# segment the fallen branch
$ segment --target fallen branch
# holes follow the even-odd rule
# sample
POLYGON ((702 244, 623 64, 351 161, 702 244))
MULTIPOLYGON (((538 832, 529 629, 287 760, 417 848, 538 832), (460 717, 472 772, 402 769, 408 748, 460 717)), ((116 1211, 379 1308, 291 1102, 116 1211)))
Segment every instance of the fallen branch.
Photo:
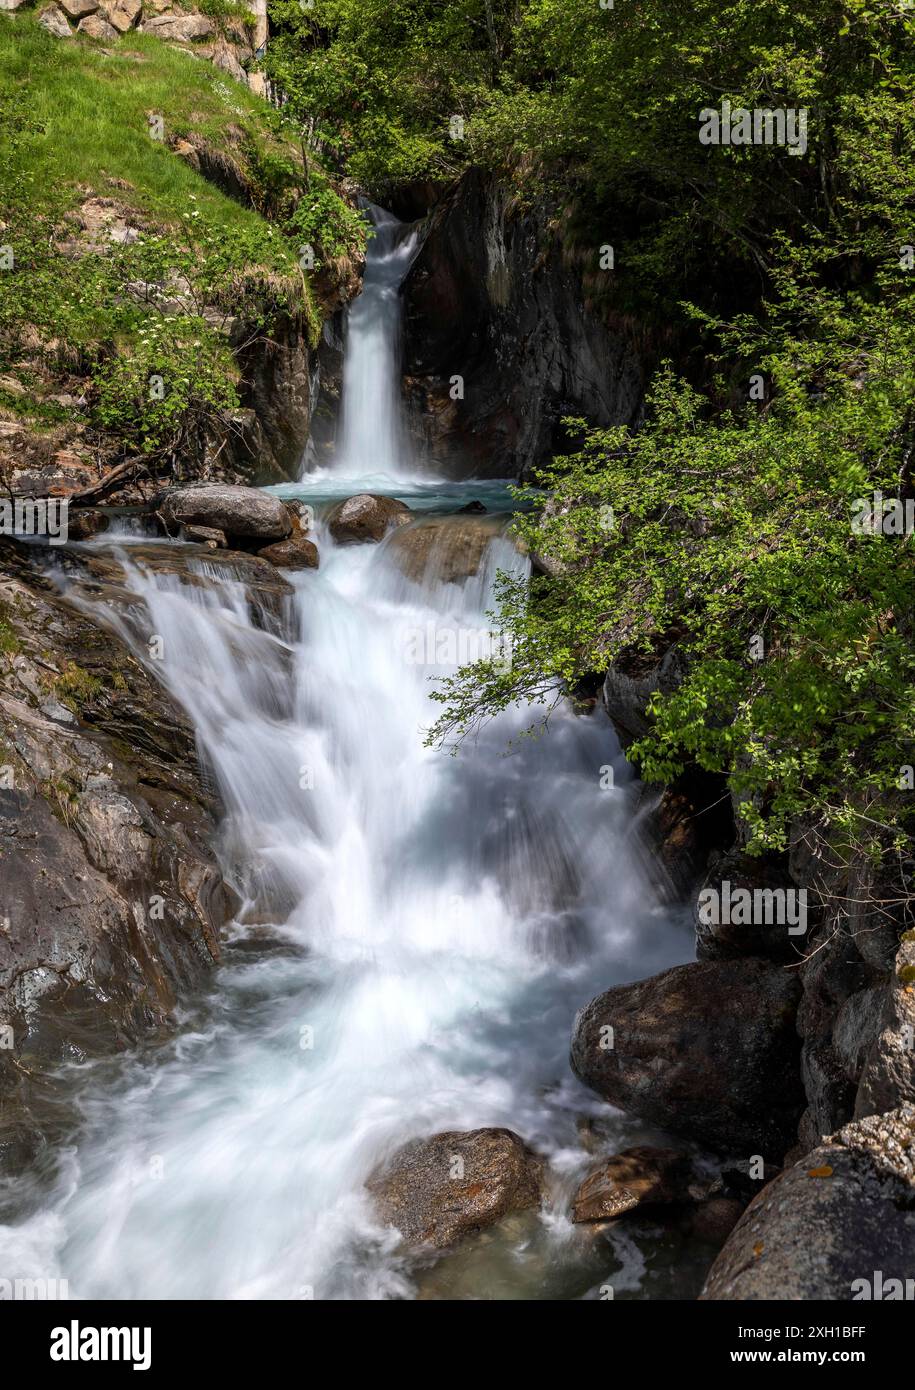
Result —
POLYGON ((99 481, 80 491, 69 495, 69 504, 78 506, 87 505, 100 500, 127 480, 135 477, 142 471, 148 471, 148 460, 141 457, 124 461, 104 475, 99 481))

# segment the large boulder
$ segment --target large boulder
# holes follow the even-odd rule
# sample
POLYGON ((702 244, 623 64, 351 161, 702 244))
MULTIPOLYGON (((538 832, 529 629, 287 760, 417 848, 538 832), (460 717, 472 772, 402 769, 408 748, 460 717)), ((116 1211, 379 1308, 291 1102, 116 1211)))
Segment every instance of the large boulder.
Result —
MULTIPOLYGON (((797 891, 787 872, 777 860, 753 859, 736 850, 717 857, 694 900, 694 919, 696 934, 696 953, 699 959, 734 959, 747 956, 759 956, 778 961, 798 962, 806 943, 806 916, 798 922, 788 922, 778 908, 780 902, 795 903, 795 898, 782 896, 797 891), (703 894, 714 894, 711 899, 703 894)), ((792 918, 797 915, 793 904, 792 918)))
POLYGON ((154 34, 158 38, 171 42, 188 43, 198 42, 209 38, 214 32, 214 23, 204 15, 162 15, 143 21, 140 27, 142 32, 154 34))
POLYGON ((608 670, 603 684, 602 699, 605 708, 624 746, 636 739, 644 737, 652 724, 648 709, 652 697, 658 692, 668 696, 681 684, 687 669, 686 656, 677 646, 673 644, 659 657, 637 652, 628 652, 613 662, 608 670))
POLYGON ((833 1300, 910 1299, 915 1298, 915 1106, 907 1104, 894 1111, 849 1123, 762 1190, 741 1218, 712 1267, 700 1298, 708 1300, 833 1300))
POLYGON ((799 1074, 800 1043, 794 1025, 800 989, 795 973, 754 958, 739 961, 698 962, 680 966, 639 982, 615 987, 591 1001, 575 1018, 570 1059, 575 1075, 609 1102, 652 1123, 725 1153, 756 1154, 777 1162, 794 1142, 804 1097, 799 1074))
POLYGON ((115 0, 114 4, 108 7, 107 13, 109 21, 115 29, 122 33, 126 32, 135 26, 140 17, 142 9, 142 0, 115 0))
POLYGON ((428 1242, 441 1249, 470 1233, 492 1225, 511 1212, 537 1207, 542 1198, 543 1171, 541 1162, 518 1135, 507 1129, 489 1128, 466 1132, 445 1132, 406 1144, 366 1183, 383 1222, 397 1228, 411 1246, 428 1242))
POLYGON ((50 5, 38 12, 38 24, 53 36, 61 38, 72 37, 73 33, 65 15, 56 5, 50 5))
POLYGON ((292 522, 288 511, 280 499, 255 488, 219 484, 173 489, 166 494, 160 506, 159 515, 169 534, 173 534, 182 527, 201 526, 224 532, 227 537, 260 541, 264 544, 285 539, 292 531, 292 522))
POLYGON ((94 13, 82 18, 77 27, 79 32, 91 38, 106 42, 111 42, 119 38, 118 30, 107 21, 101 13, 94 13))
POLYGON ((469 517, 459 519, 438 519, 401 527, 390 537, 390 553, 401 571, 414 582, 432 582, 459 583, 478 573, 488 547, 498 532, 493 523, 469 517))
POLYGON ((360 494, 336 504, 327 515, 327 523, 334 540, 339 543, 377 542, 383 539, 388 529, 407 524, 411 518, 411 511, 402 501, 381 495, 360 494))
POLYGON ((99 8, 98 0, 59 0, 59 6, 71 20, 78 21, 88 15, 96 12, 99 8))
POLYGON ((327 517, 327 523, 332 535, 339 545, 352 542, 369 541, 382 541, 390 528, 405 525, 412 515, 406 503, 371 492, 361 492, 354 498, 349 498, 333 507, 327 517))

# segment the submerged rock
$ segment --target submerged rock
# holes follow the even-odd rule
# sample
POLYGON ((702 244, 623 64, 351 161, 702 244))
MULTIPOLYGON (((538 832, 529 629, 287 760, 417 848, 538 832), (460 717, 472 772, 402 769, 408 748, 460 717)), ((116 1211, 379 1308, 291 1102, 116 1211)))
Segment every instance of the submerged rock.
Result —
POLYGON ((741 961, 698 962, 676 967, 644 981, 615 987, 591 1001, 575 1018, 570 1061, 577 1076, 607 1101, 654 1124, 724 1152, 755 1153, 776 1162, 794 1142, 804 1099, 799 1072, 800 1042, 794 1026, 800 988, 796 974, 752 957, 741 961))
POLYGON ((292 531, 292 522, 287 509, 280 499, 254 488, 224 484, 177 488, 166 493, 160 505, 159 515, 168 533, 173 534, 181 527, 199 526, 221 531, 229 538, 256 539, 265 543, 285 539, 292 531))
POLYGON ((342 543, 375 542, 381 541, 389 528, 405 525, 411 518, 412 514, 406 504, 394 498, 370 494, 359 494, 335 505, 327 516, 327 523, 335 541, 342 543))
POLYGON ((428 1242, 441 1249, 471 1233, 494 1224, 509 1213, 536 1207, 542 1202, 543 1164, 518 1135, 508 1129, 488 1128, 468 1132, 444 1132, 427 1139, 411 1141, 396 1152, 388 1162, 370 1178, 366 1185, 384 1222, 397 1228, 411 1246, 428 1242))
POLYGON ((101 511, 92 509, 70 511, 68 518, 68 539, 72 541, 80 541, 87 540, 109 529, 109 517, 101 511))
POLYGON ((466 517, 461 519, 422 521, 409 526, 404 526, 393 534, 389 543, 390 554, 403 573, 414 582, 435 581, 450 583, 461 582, 478 573, 488 546, 499 532, 491 522, 483 522, 466 517))
POLYGON ((612 1219, 637 1208, 683 1203, 690 1200, 689 1184, 691 1175, 691 1163, 688 1155, 678 1150, 638 1146, 614 1155, 586 1177, 580 1186, 573 1201, 573 1221, 577 1223, 612 1219))
MULTIPOLYGON (((218 549, 203 556, 199 551, 182 544, 139 544, 133 545, 125 552, 130 562, 145 570, 175 575, 181 583, 204 587, 213 581, 234 580, 243 584, 252 599, 260 597, 276 607, 276 601, 292 592, 291 587, 268 561, 259 556, 239 551, 218 549)), ((75 573, 86 577, 85 583, 92 577, 117 586, 125 584, 125 574, 121 556, 100 548, 82 559, 75 573)))
POLYGON ((859 1120, 845 1126, 766 1187, 750 1205, 715 1260, 700 1298, 708 1300, 896 1300, 915 1297, 915 1105, 907 1104, 892 1112, 859 1120))

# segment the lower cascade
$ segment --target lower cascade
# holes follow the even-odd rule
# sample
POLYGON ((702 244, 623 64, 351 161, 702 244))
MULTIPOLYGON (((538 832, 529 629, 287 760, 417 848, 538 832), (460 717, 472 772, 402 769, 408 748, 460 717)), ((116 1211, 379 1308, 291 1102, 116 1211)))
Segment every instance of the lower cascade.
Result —
MULTIPOLYGON (((185 586, 173 575, 128 569, 144 615, 128 617, 138 651, 151 632, 162 638, 162 678, 191 716, 226 807, 220 855, 241 900, 214 992, 187 1011, 180 1033, 166 1046, 75 1074, 84 1129, 64 1162, 52 1203, 16 1233, 21 1260, 56 1265, 74 1297, 335 1298, 409 1295, 413 1284, 393 1231, 381 1226, 363 1185, 375 1167, 405 1140, 439 1131, 503 1125, 516 1131, 572 1182, 588 1163, 579 1132, 600 1106, 570 1075, 567 1056, 571 1020, 594 979, 614 981, 662 968, 686 955, 687 934, 653 910, 626 834, 631 815, 626 768, 607 718, 559 709, 547 737, 518 740, 534 712, 506 715, 457 757, 423 747, 431 677, 448 673, 438 655, 457 632, 486 631, 496 570, 524 563, 510 542, 494 534, 479 572, 460 582, 419 584, 403 577, 392 546, 335 546, 321 530, 322 569, 302 576, 271 625, 255 626, 240 581, 185 586)), ((535 1296, 548 1275, 556 1287, 589 1287, 589 1256, 566 1220, 537 1215, 490 1253, 493 1283, 511 1296, 535 1296)), ((620 1236, 620 1263, 632 1264, 631 1238, 620 1236)))

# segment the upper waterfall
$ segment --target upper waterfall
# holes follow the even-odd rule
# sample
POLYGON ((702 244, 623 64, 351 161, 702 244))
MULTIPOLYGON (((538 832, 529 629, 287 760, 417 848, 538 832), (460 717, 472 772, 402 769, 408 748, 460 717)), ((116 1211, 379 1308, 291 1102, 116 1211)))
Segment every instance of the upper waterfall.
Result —
POLYGON ((400 289, 418 245, 419 235, 413 224, 403 223, 386 211, 370 203, 368 210, 374 233, 369 239, 362 293, 353 301, 348 314, 342 402, 342 436, 332 471, 355 478, 402 480, 411 476, 409 450, 402 427, 400 397, 401 331, 401 306, 400 289))

